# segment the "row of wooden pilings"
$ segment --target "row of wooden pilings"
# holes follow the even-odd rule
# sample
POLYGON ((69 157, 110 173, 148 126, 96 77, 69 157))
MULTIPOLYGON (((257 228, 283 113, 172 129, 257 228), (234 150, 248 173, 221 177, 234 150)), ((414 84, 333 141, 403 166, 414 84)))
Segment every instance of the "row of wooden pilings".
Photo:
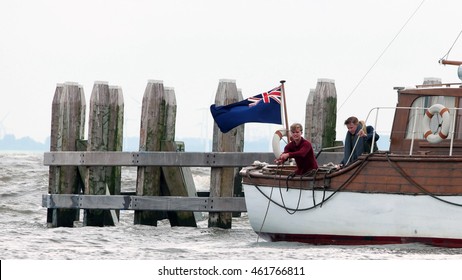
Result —
MULTIPOLYGON (((123 141, 124 105, 122 89, 116 86, 111 86, 106 82, 95 82, 90 99, 88 129, 88 140, 84 138, 86 111, 86 103, 83 88, 79 84, 67 82, 57 85, 52 105, 50 152, 53 159, 45 160, 45 164, 49 166, 49 195, 67 195, 84 197, 103 196, 117 196, 121 194, 121 163, 115 161, 113 165, 96 165, 84 163, 66 164, 66 159, 54 164, 54 157, 60 154, 74 156, 71 152, 83 152, 78 156, 91 156, 103 158, 118 152, 122 153, 123 141)), ((139 152, 157 152, 180 153, 175 141, 175 129, 177 108, 174 88, 164 87, 162 81, 149 80, 143 96, 141 115, 139 152)), ((335 140, 336 94, 333 80, 320 79, 315 90, 310 91, 307 101, 305 127, 305 137, 311 140, 316 151, 324 147, 333 147, 335 140)), ((197 196, 189 167, 171 164, 164 166, 151 164, 143 166, 137 165, 136 196, 145 197, 175 196, 186 197, 197 196)), ((234 197, 243 196, 240 184, 239 168, 227 163, 222 166, 216 166, 211 162, 210 197, 234 197)), ((215 123, 213 133, 212 153, 244 154, 244 124, 225 134, 221 133, 215 123)), ((49 227, 72 227, 75 221, 80 221, 80 207, 56 208, 48 201, 47 223, 49 227)), ((103 226, 114 225, 119 216, 119 210, 97 209, 84 209, 83 223, 88 226, 103 226)), ((242 100, 242 95, 234 80, 220 80, 216 94, 215 105, 225 105, 242 100)), ((196 226, 196 217, 194 211, 169 211, 167 216, 172 226, 196 226)), ((157 225, 158 220, 166 218, 164 211, 134 210, 134 224, 157 225)), ((208 227, 231 228, 232 212, 209 211, 208 227)))

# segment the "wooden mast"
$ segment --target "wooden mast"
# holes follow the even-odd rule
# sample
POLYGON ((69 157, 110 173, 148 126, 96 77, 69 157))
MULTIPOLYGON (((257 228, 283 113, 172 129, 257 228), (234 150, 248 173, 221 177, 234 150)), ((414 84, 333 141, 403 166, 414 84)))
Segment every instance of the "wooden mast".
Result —
POLYGON ((285 123, 286 131, 287 143, 291 142, 290 141, 290 138, 288 121, 288 117, 286 101, 285 91, 284 86, 285 80, 282 80, 280 81, 281 85, 281 90, 283 102, 283 106, 285 123))

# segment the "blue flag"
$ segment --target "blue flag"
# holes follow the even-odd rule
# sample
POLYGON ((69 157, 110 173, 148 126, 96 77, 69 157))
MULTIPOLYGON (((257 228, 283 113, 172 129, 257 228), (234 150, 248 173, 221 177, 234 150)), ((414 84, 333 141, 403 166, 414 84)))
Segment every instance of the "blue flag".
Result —
POLYGON ((232 104, 221 106, 211 105, 210 108, 211 113, 221 132, 225 133, 238 126, 244 123, 252 122, 282 124, 281 115, 281 85, 269 91, 232 104))

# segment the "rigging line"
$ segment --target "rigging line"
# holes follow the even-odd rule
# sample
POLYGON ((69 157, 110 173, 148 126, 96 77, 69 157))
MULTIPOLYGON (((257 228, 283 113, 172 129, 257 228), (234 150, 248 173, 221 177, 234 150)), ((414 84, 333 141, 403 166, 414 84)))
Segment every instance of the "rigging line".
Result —
MULTIPOLYGON (((265 213, 262 223, 257 236, 257 243, 259 242, 259 238, 266 220, 269 210, 270 204, 272 200, 272 198, 273 188, 271 188, 270 196, 268 200, 268 202, 265 213)), ((281 172, 283 166, 280 167, 280 164, 278 164, 276 170, 276 174, 278 173, 278 169, 281 168, 281 172)), ((248 178, 251 179, 250 175, 251 174, 247 173, 248 178)), ((280 185, 279 186, 280 188, 280 185)))
POLYGON ((448 51, 440 60, 447 59, 449 55, 449 54, 454 46, 458 40, 462 33, 462 29, 456 38, 452 45, 448 51))
POLYGON ((414 186, 420 190, 425 194, 431 197, 444 203, 445 203, 456 206, 462 207, 462 204, 460 204, 443 199, 432 193, 427 190, 410 177, 398 164, 398 163, 391 160, 389 156, 389 152, 388 154, 387 152, 386 157, 390 165, 402 176, 412 185, 414 186))
POLYGON ((261 233, 266 220, 268 214, 271 201, 273 190, 273 188, 271 188, 270 197, 269 197, 267 206, 263 220, 257 236, 257 243, 259 242, 259 238, 261 233))
POLYGON ((414 16, 426 0, 422 0, 422 1, 419 5, 407 20, 398 32, 388 44, 379 56, 372 65, 363 76, 350 93, 340 106, 339 105, 338 112, 342 108, 345 103, 346 103, 356 90, 362 83, 364 79, 365 79, 375 66, 388 49, 399 35, 414 16))

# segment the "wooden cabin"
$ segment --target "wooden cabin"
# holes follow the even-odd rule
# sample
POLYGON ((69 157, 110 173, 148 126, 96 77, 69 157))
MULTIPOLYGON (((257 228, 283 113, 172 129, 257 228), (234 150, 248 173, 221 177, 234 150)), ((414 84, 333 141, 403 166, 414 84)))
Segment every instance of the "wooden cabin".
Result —
MULTIPOLYGON (((395 113, 392 132, 390 138, 390 153, 403 154, 407 153, 414 154, 443 155, 449 155, 452 145, 452 155, 462 155, 462 141, 461 112, 460 108, 462 104, 462 89, 461 84, 442 84, 436 85, 418 86, 414 88, 406 88, 398 90, 398 101, 395 113), (449 133, 446 139, 442 139, 440 143, 431 143, 424 137, 425 131, 423 131, 425 116, 427 109, 435 104, 441 104, 449 110, 450 119, 449 128, 449 133)), ((431 119, 430 126, 431 130, 436 134, 441 129, 443 120, 441 115, 435 114, 431 119)))

